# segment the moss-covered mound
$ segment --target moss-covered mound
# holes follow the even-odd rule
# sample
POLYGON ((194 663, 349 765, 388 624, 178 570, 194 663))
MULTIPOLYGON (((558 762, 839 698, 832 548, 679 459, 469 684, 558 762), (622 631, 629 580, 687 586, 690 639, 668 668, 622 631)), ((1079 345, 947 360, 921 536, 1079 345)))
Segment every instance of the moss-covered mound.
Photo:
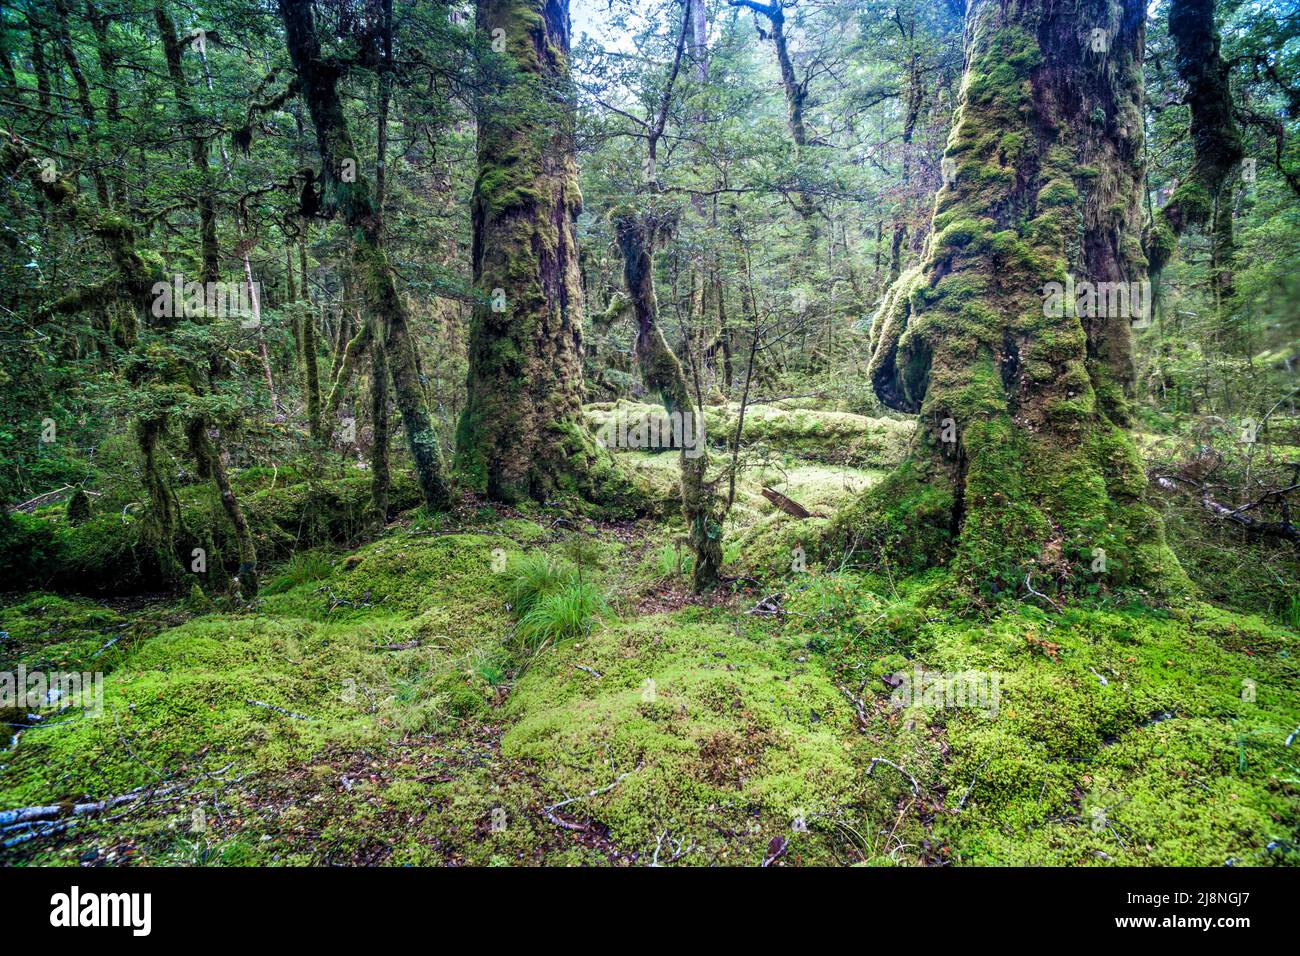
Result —
POLYGON ((102 717, 67 712, 24 732, 0 760, 0 809, 147 793, 128 813, 83 815, 68 829, 20 828, 5 833, 5 860, 194 863, 563 863, 707 865, 829 863, 1261 864, 1293 862, 1300 807, 1294 749, 1285 742, 1300 721, 1295 631, 1201 604, 1179 613, 1101 603, 1064 609, 1007 601, 979 618, 944 607, 952 586, 943 574, 880 576, 809 566, 709 606, 687 602, 679 571, 653 561, 656 528, 543 523, 483 513, 463 527, 428 520, 347 554, 295 559, 242 611, 202 614, 168 629, 168 617, 192 614, 179 603, 135 611, 35 595, 0 618, 26 661, 91 666, 103 636, 133 625, 106 677, 102 717), (979 674, 993 698, 899 697, 898 676, 979 674), (521 623, 542 610, 560 624, 525 641, 521 623), (570 620, 564 600, 590 590, 601 596, 570 620))
MULTIPOLYGON (((765 405, 754 405, 747 408, 741 438, 742 446, 767 446, 781 454, 816 462, 862 468, 888 468, 901 461, 914 429, 912 421, 890 418, 876 418, 844 412, 807 409, 789 409, 765 405)), ((606 436, 611 447, 619 447, 615 439, 622 421, 626 431, 648 417, 658 419, 664 415, 661 406, 623 401, 588 405, 584 409, 587 422, 599 436, 606 436)), ((711 445, 727 446, 734 436, 740 406, 732 404, 707 406, 704 413, 706 438, 711 445)))
MULTIPOLYGON (((166 586, 157 551, 147 542, 145 515, 140 505, 117 512, 93 514, 77 523, 69 521, 63 508, 50 508, 33 514, 0 515, 0 592, 35 587, 90 593, 127 593, 166 586)), ((371 527, 369 475, 358 472, 313 482, 292 473, 276 479, 262 469, 252 469, 235 483, 262 563, 286 557, 293 550, 322 544, 351 542, 371 527)), ((203 549, 205 571, 200 579, 209 590, 223 590, 227 575, 238 567, 238 551, 232 527, 211 486, 189 485, 176 491, 182 514, 175 549, 183 569, 192 569, 194 548, 203 549)), ((396 472, 390 492, 390 507, 399 511, 419 503, 419 492, 409 472, 396 472)))

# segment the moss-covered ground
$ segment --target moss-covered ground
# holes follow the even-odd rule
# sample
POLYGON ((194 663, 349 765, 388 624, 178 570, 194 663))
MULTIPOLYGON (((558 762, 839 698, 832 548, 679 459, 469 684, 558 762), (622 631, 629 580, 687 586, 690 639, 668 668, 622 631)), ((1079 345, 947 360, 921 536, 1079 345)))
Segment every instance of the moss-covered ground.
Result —
MULTIPOLYGON (((978 611, 949 606, 944 571, 905 575, 880 568, 825 567, 795 549, 827 519, 798 520, 777 512, 758 492, 765 485, 828 517, 882 474, 794 458, 759 460, 741 481, 726 541, 731 586, 704 600, 689 595, 681 529, 670 517, 603 523, 551 508, 526 512, 464 504, 448 516, 407 512, 367 544, 314 551, 268 569, 258 601, 239 607, 180 592, 111 603, 42 592, 23 593, 0 612, 2 666, 105 671, 102 716, 64 712, 21 730, 16 746, 0 751, 0 810, 139 794, 101 813, 0 830, 0 861, 11 863, 211 864, 748 865, 846 864, 1262 865, 1300 862, 1300 744, 1287 742, 1300 724, 1299 637, 1281 610, 1251 592, 1244 611, 1228 593, 1160 609, 1104 593, 1068 606, 1009 598, 978 611), (916 671, 997 676, 999 695, 976 706, 899 705, 895 674, 916 671), (558 621, 550 632, 521 629, 525 603, 558 621), (601 600, 563 604, 583 588, 601 600)), ((623 466, 670 500, 676 455, 620 454, 623 466)), ((1208 580, 1199 549, 1179 555, 1208 580)))

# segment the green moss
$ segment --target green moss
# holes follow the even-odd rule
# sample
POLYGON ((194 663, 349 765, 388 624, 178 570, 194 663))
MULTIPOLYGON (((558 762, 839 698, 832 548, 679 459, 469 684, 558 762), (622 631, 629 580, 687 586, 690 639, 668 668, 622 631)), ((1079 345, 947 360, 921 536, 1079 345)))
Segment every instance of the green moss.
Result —
POLYGON ((619 774, 628 773, 611 791, 568 811, 576 818, 599 818, 619 845, 650 849, 665 829, 697 846, 686 862, 758 863, 774 834, 790 835, 792 820, 801 815, 810 832, 793 835, 795 851, 812 860, 827 859, 826 827, 860 788, 860 757, 842 742, 852 731, 852 713, 816 662, 799 667, 800 644, 735 629, 727 621, 689 615, 669 617, 650 616, 600 629, 578 647, 547 657, 530 670, 512 696, 508 712, 516 721, 502 742, 505 754, 526 759, 541 770, 543 791, 557 802, 564 794, 586 792, 608 784, 619 774), (718 835, 719 821, 738 835, 731 839, 718 835), (599 680, 573 666, 576 662, 600 672, 599 680))
POLYGON ((1044 185, 1040 190, 1038 196, 1038 203, 1040 207, 1065 206, 1071 206, 1078 202, 1080 197, 1072 182, 1062 179, 1054 179, 1044 185))

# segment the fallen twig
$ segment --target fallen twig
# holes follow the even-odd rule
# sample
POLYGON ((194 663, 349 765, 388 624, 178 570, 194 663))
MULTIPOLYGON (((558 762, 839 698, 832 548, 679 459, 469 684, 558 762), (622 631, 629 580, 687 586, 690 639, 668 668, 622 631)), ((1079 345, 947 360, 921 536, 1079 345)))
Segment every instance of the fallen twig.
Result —
POLYGON ((777 592, 763 598, 751 609, 745 613, 766 616, 777 616, 783 613, 783 609, 780 603, 783 597, 782 592, 777 592))
POLYGON ((553 812, 562 807, 578 801, 592 798, 608 792, 614 789, 627 777, 641 768, 640 764, 634 770, 626 772, 620 775, 611 783, 603 787, 595 789, 583 795, 568 798, 557 803, 543 808, 544 814, 550 822, 565 829, 579 832, 583 832, 589 829, 590 824, 578 824, 563 820, 553 812))
POLYGON ((32 806, 0 811, 0 826, 7 830, 19 825, 41 821, 56 820, 65 817, 78 817, 96 814, 126 803, 159 797, 190 786, 202 779, 220 776, 234 764, 228 764, 219 770, 165 787, 145 786, 114 797, 78 804, 58 804, 46 806, 32 806))
MULTIPOLYGON (((992 755, 984 761, 976 771, 972 779, 958 805, 957 810, 962 810, 977 780, 980 773, 984 768, 992 760, 992 755)), ((1046 779, 1045 777, 1044 788, 1046 784, 1046 779)))
POLYGON ((882 763, 891 767, 903 775, 910 781, 914 794, 920 796, 920 788, 918 783, 914 776, 898 765, 887 759, 878 757, 873 757, 870 761, 870 765, 867 771, 867 776, 872 776, 876 763, 882 763))
POLYGON ((1154 481, 1157 486, 1168 491, 1176 491, 1175 480, 1184 482, 1199 491, 1202 505, 1206 510, 1224 520, 1230 521, 1240 526, 1250 533, 1275 536, 1294 541, 1300 541, 1300 529, 1288 521, 1274 522, 1262 521, 1248 517, 1242 512, 1260 504, 1267 498, 1293 489, 1289 488, 1267 493, 1264 497, 1248 505, 1235 509, 1231 509, 1213 499, 1205 488, 1197 483, 1179 476, 1155 476, 1154 481))
POLYGON ((760 867, 765 868, 769 866, 785 854, 788 848, 789 842, 784 836, 776 836, 769 844, 767 853, 760 867))
MULTIPOLYGON (((689 844, 683 849, 683 843, 685 843, 685 836, 675 842, 673 855, 665 862, 672 863, 694 850, 694 844, 689 844)), ((668 835, 669 831, 665 830, 659 834, 650 867, 660 867, 659 857, 664 840, 668 835)))
POLYGON ((845 686, 841 684, 837 686, 855 708, 861 730, 866 731, 869 725, 864 703, 858 696, 854 694, 845 686))
POLYGON ((291 718, 311 722, 312 718, 292 712, 278 706, 256 700, 248 699, 247 704, 272 710, 285 715, 291 718))

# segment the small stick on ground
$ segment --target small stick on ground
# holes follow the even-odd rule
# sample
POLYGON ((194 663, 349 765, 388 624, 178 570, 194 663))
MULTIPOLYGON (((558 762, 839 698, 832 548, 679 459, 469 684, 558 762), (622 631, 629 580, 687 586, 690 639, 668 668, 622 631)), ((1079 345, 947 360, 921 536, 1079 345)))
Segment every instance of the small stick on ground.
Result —
MULTIPOLYGON (((694 848, 694 844, 687 844, 684 849, 685 837, 675 841, 673 855, 665 862, 672 863, 691 852, 694 848)), ((654 853, 650 867, 660 867, 659 857, 664 840, 669 834, 669 830, 665 830, 658 835, 654 853)))
POLYGON ((306 721, 311 721, 312 718, 292 712, 278 706, 263 702, 250 699, 246 699, 247 704, 264 708, 280 713, 294 719, 306 721))
POLYGON ((774 837, 769 844, 767 853, 761 865, 764 868, 768 867, 785 854, 788 848, 789 842, 786 838, 782 836, 774 837))
POLYGON ((871 776, 877 763, 882 763, 894 769, 904 776, 910 781, 914 794, 920 796, 920 788, 918 783, 914 776, 898 765, 887 759, 878 757, 873 757, 870 761, 870 765, 867 771, 867 776, 871 776))
POLYGON ((840 683, 839 688, 849 701, 851 702, 855 709, 861 730, 865 732, 868 729, 869 725, 864 702, 859 697, 855 695, 844 685, 840 683))
POLYGON ((611 783, 603 787, 595 789, 583 795, 568 798, 557 803, 543 808, 543 812, 547 819, 555 825, 565 829, 577 832, 584 832, 589 829, 590 824, 579 824, 566 821, 557 816, 554 811, 560 808, 578 801, 592 798, 611 791, 616 787, 627 777, 641 768, 641 764, 633 770, 620 775, 611 783))
POLYGON ((992 757, 989 757, 980 766, 977 770, 960 801, 957 810, 962 810, 967 800, 980 773, 984 768, 991 761, 992 757))

